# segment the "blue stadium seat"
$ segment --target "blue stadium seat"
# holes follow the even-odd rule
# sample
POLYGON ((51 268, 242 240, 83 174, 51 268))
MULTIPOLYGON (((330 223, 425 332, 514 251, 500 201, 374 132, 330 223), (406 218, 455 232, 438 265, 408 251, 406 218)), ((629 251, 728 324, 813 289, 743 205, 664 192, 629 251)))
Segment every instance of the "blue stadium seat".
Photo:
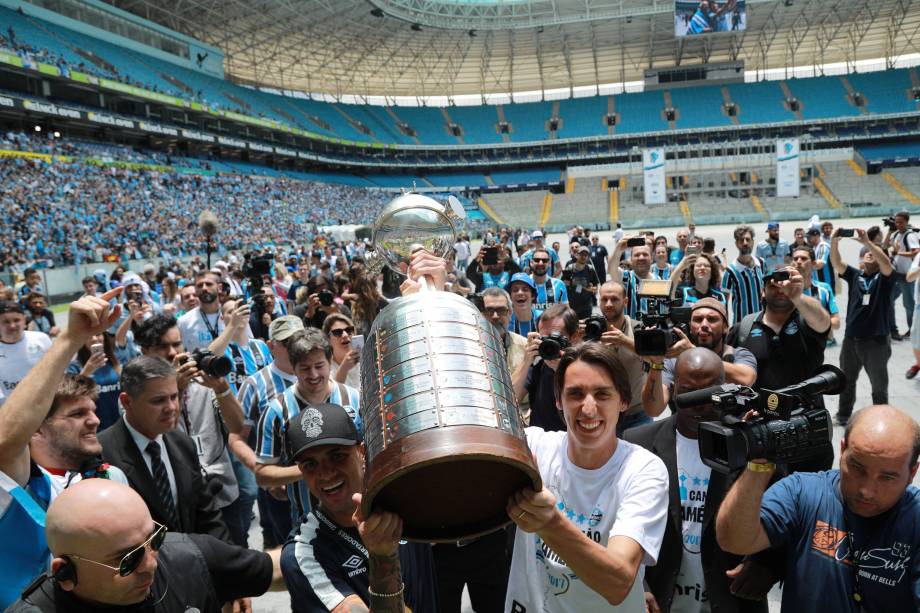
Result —
POLYGON ((607 127, 605 120, 607 113, 607 96, 594 96, 590 97, 560 100, 559 115, 563 122, 557 133, 558 138, 572 138, 593 136, 607 133, 607 127))
POLYGON ((510 123, 512 131, 510 135, 511 141, 516 142, 541 141, 549 139, 549 133, 546 128, 546 124, 552 115, 552 103, 544 102, 532 102, 503 105, 503 110, 506 121, 510 123))
POLYGON ((623 94, 615 96, 615 109, 620 116, 616 129, 616 134, 624 134, 668 130, 669 126, 662 116, 662 112, 664 108, 664 101, 663 92, 659 91, 647 92, 623 94))
POLYGON ((847 78, 854 89, 866 98, 866 109, 874 113, 900 113, 918 110, 918 105, 910 95, 912 85, 908 69, 897 69, 888 71, 867 73, 849 74, 847 78))
POLYGON ((738 119, 741 124, 753 124, 791 121, 796 119, 795 115, 784 107, 784 95, 779 83, 775 81, 764 81, 755 83, 735 84, 727 85, 732 102, 738 106, 738 119))
POLYGON ((672 103, 678 114, 676 125, 677 129, 700 128, 731 125, 731 120, 722 110, 724 102, 720 87, 716 86, 684 88, 670 90, 672 103))
POLYGON ((801 114, 806 119, 814 119, 850 116, 856 116, 860 114, 858 108, 851 104, 848 99, 846 89, 838 76, 801 79, 790 79, 786 81, 791 92, 801 103, 801 114))
POLYGON ((492 105, 484 106, 452 106, 447 109, 448 113, 453 121, 462 127, 465 143, 502 143, 503 139, 496 127, 499 120, 496 107, 492 105))

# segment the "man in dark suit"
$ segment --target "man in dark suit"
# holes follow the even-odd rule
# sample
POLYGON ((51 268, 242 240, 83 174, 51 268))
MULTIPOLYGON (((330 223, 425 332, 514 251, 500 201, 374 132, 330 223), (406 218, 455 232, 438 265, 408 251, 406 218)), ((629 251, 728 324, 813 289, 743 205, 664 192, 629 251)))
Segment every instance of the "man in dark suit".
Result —
MULTIPOLYGON (((772 574, 756 562, 722 551, 716 542, 715 519, 720 504, 737 474, 726 475, 710 469, 700 458, 697 439, 699 422, 717 420, 718 416, 711 404, 678 409, 675 416, 623 432, 623 439, 641 446, 656 454, 665 464, 669 474, 669 517, 657 565, 645 568, 646 602, 650 611, 700 611, 703 604, 708 609, 737 613, 766 613, 767 603, 763 596, 772 584, 772 574), (742 594, 757 600, 738 598, 742 594)), ((674 392, 680 394, 724 383, 723 362, 715 352, 701 347, 688 350, 680 355, 675 366, 674 392)))
POLYGON ((105 461, 122 469, 131 485, 146 502, 154 519, 175 532, 209 534, 230 543, 229 532, 203 478, 195 443, 187 434, 175 429, 179 408, 176 372, 162 357, 140 356, 122 367, 120 400, 126 412, 114 425, 99 435, 105 461))

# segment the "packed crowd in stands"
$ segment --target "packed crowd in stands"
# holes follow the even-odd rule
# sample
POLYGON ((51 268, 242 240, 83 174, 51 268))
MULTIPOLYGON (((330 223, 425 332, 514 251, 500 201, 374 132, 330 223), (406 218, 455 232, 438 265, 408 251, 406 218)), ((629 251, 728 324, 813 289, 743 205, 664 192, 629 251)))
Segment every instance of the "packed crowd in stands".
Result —
POLYGON ((243 174, 205 174, 104 166, 83 161, 84 157, 159 165, 170 160, 161 154, 138 153, 129 148, 70 142, 12 133, 5 136, 0 147, 77 157, 70 162, 8 157, 0 158, 0 201, 7 215, 7 231, 0 239, 0 269, 20 271, 31 264, 41 267, 95 262, 192 255, 206 250, 197 226, 198 214, 208 208, 224 221, 217 237, 216 251, 220 254, 272 245, 310 243, 315 225, 368 224, 392 195, 353 187, 282 178, 268 178, 243 174))
MULTIPOLYGON (((846 230, 817 219, 782 236, 778 223, 770 222, 762 239, 750 225, 735 228, 733 244, 719 245, 691 226, 670 237, 651 232, 627 236, 619 229, 608 246, 580 226, 571 229, 565 244, 547 244, 542 230, 504 229, 488 234, 476 254, 462 233, 445 259, 419 249, 412 255, 406 275, 367 269, 364 243, 317 237, 307 246, 222 258, 210 270, 198 258, 83 278, 84 293, 59 323, 48 307, 40 273, 30 269, 22 286, 0 288, 0 483, 7 494, 0 510, 0 604, 13 612, 82 611, 105 604, 131 611, 219 610, 222 603, 249 612, 249 599, 270 589, 287 590, 294 613, 331 610, 459 612, 465 585, 476 611, 647 611, 767 610, 766 593, 782 580, 783 610, 912 610, 920 606, 920 490, 910 484, 918 468, 920 426, 907 413, 887 404, 891 342, 910 339, 918 362, 905 375, 910 380, 920 372, 920 325, 901 335, 895 325, 895 299, 902 295, 909 327, 918 310, 914 300, 920 269, 920 240, 902 211, 883 228, 846 230), (368 432, 416 405, 361 391, 371 378, 389 381, 359 348, 391 301, 418 291, 422 274, 435 289, 468 297, 485 318, 477 324, 502 341, 508 380, 492 382, 514 396, 505 418, 521 423, 544 489, 511 491, 503 509, 511 525, 458 542, 402 542, 403 521, 389 509, 360 510, 368 432), (835 423, 845 427, 839 470, 833 468, 831 416, 824 408, 821 381, 786 392, 811 416, 790 439, 773 415, 721 422, 746 441, 740 458, 701 443, 702 423, 721 420, 713 399, 724 384, 776 391, 824 369, 825 350, 840 338, 843 377, 835 423), (868 564, 871 558, 852 553, 856 543, 886 560, 862 579, 844 563, 868 564), (863 369, 871 382, 873 406, 855 412, 856 383, 863 369), (660 330, 662 311, 649 296, 670 296, 674 329, 660 330), (860 258, 845 262, 840 241, 858 241, 860 258), (250 529, 261 529, 264 552, 251 548, 250 529), (847 316, 840 315, 834 297, 846 295, 847 316), (558 591, 557 572, 574 583, 558 591)), ((458 303, 429 293, 438 329, 451 329, 444 315, 458 303)), ((429 485, 410 502, 435 512, 443 493, 429 485)), ((397 343, 415 336, 393 334, 375 342, 397 343)), ((399 378, 387 390, 415 390, 399 378)), ((161 237, 151 233, 149 243, 162 249, 161 237)))

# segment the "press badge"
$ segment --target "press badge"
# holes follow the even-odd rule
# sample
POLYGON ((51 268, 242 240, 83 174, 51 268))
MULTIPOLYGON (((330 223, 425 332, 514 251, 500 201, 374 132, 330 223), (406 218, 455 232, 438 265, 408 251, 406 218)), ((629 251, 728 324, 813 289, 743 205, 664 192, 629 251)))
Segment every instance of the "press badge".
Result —
POLYGON ((871 295, 867 293, 868 294, 863 294, 862 299, 862 305, 865 306, 869 306, 870 302, 871 295))

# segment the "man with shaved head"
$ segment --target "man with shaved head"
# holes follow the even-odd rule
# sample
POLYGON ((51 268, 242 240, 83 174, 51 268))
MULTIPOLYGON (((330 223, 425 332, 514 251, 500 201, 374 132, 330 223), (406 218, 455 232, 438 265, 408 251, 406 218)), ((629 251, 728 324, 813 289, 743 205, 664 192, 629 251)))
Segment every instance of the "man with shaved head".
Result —
MULTIPOLYGON (((651 611, 703 611, 705 606, 733 612, 767 612, 765 599, 747 600, 734 596, 735 592, 750 578, 752 563, 741 564, 742 557, 722 551, 716 543, 714 519, 721 501, 731 483, 737 476, 714 472, 702 462, 697 441, 700 422, 718 420, 718 415, 710 402, 692 406, 678 406, 676 413, 668 418, 623 432, 623 439, 644 447, 662 459, 669 473, 669 516, 657 565, 646 568, 646 599, 651 611)), ((724 363, 719 355, 707 348, 697 347, 685 351, 677 358, 674 373, 674 390, 675 396, 721 384, 725 381, 724 363)))
POLYGON ((233 546, 207 535, 167 534, 166 528, 153 520, 143 499, 128 486, 110 481, 94 479, 81 482, 63 492, 49 508, 46 519, 46 537, 53 556, 50 572, 37 578, 9 610, 15 613, 87 611, 115 607, 120 611, 170 612, 193 611, 218 613, 223 603, 264 593, 273 580, 273 562, 268 554, 233 546))
POLYGON ((920 490, 910 484, 917 472, 920 453, 920 425, 904 412, 890 405, 874 405, 857 412, 849 422, 841 444, 840 469, 816 473, 795 473, 766 489, 775 466, 760 458, 752 461, 727 495, 716 521, 719 546, 737 554, 750 554, 771 547, 786 546, 787 555, 781 611, 903 611, 920 609, 920 490))

